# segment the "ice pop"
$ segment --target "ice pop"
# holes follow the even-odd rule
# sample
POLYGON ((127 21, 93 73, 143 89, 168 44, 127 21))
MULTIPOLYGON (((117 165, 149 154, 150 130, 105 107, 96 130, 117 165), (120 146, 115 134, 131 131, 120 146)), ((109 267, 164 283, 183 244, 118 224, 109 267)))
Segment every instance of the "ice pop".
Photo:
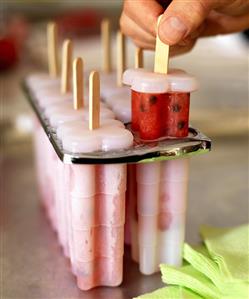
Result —
POLYGON ((141 139, 148 140, 153 140, 162 137, 184 137, 188 135, 189 117, 189 106, 190 92, 195 91, 198 85, 196 79, 192 76, 180 70, 172 70, 167 74, 160 74, 146 71, 142 69, 135 70, 127 70, 124 74, 123 79, 124 83, 131 86, 132 94, 132 129, 138 133, 141 139))
MULTIPOLYGON (((83 93, 83 62, 81 58, 75 58, 73 65, 73 86, 74 102, 65 103, 63 106, 54 105, 45 110, 46 115, 56 130, 57 127, 57 137, 62 141, 65 137, 74 133, 81 134, 83 128, 88 129, 89 111, 88 112, 89 107, 86 103, 83 93)), ((59 238, 63 247, 66 256, 72 255, 70 231, 69 229, 71 216, 69 209, 68 210, 70 200, 69 195, 67 180, 70 176, 69 166, 64 164, 58 160, 58 166, 57 184, 58 196, 56 197, 58 218, 60 222, 58 232, 59 230, 59 238)), ((106 126, 112 127, 113 126, 124 128, 123 124, 114 119, 114 114, 108 109, 102 107, 100 102, 100 123, 106 126)))
MULTIPOLYGON (((126 175, 126 165, 120 164, 114 165, 71 165, 70 180, 70 200, 72 216, 72 264, 73 270, 76 275, 79 288, 86 290, 99 285, 115 286, 121 283, 122 279, 123 249, 125 205, 126 175)), ((63 148, 68 151, 76 153, 82 152, 103 151, 115 150, 127 148, 131 146, 133 142, 133 136, 129 131, 119 126, 109 126, 106 124, 99 125, 99 82, 98 73, 94 72, 90 74, 90 99, 89 112, 91 116, 89 120, 89 129, 82 126, 82 131, 74 131, 64 135, 62 140, 63 148)))

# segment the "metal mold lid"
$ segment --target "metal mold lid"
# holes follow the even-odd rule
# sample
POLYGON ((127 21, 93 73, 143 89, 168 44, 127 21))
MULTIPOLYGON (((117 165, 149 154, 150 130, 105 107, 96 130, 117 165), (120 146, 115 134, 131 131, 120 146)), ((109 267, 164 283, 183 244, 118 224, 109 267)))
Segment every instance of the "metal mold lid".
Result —
MULTIPOLYGON (((116 151, 111 151, 105 152, 101 151, 89 153, 83 153, 75 154, 64 150, 60 141, 57 137, 56 134, 44 114, 44 110, 39 105, 32 95, 24 81, 23 88, 27 97, 48 137, 57 154, 61 161, 68 164, 102 164, 125 163, 140 163, 167 160, 169 160, 191 156, 208 152, 211 150, 211 140, 195 128, 190 127, 188 137, 182 138, 160 138, 159 140, 147 142, 142 142, 138 137, 134 136, 134 145, 131 149, 116 151)), ((127 124, 126 126, 128 130, 131 126, 127 124)))

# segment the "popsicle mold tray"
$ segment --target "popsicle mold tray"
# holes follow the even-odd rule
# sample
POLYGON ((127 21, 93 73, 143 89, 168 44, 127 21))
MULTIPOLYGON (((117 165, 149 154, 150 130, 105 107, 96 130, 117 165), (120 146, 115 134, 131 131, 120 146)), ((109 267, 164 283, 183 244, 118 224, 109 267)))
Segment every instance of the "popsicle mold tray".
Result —
MULTIPOLYGON (((70 259, 71 269, 77 280, 78 287, 83 290, 88 290, 97 286, 118 286, 122 282, 123 274, 123 263, 124 243, 130 244, 132 259, 138 263, 141 273, 149 275, 159 271, 159 264, 164 263, 177 266, 181 265, 182 259, 181 252, 184 241, 187 198, 189 156, 208 152, 211 147, 211 141, 205 136, 194 128, 190 128, 187 138, 163 138, 148 142, 143 141, 133 133, 134 140, 132 147, 125 150, 114 150, 75 154, 64 149, 55 131, 54 127, 50 125, 47 114, 24 82, 24 90, 40 122, 34 122, 35 129, 34 134, 35 159, 39 191, 42 203, 52 226, 57 233, 59 242, 62 247, 65 256, 70 259)), ((129 145, 133 143, 131 133, 124 130, 131 137, 129 145)), ((81 135, 81 122, 78 129, 81 135)), ((130 123, 125 126, 130 129, 130 123)), ((82 120, 82 133, 84 129, 82 120)), ((117 134, 115 140, 121 135, 117 134)))
MULTIPOLYGON (((158 161, 169 160, 186 157, 208 152, 211 148, 211 140, 195 128, 190 127, 188 137, 180 138, 164 138, 154 141, 146 142, 141 140, 136 136, 134 136, 134 144, 132 148, 124 150, 112 151, 105 152, 101 151, 88 153, 79 153, 77 154, 69 152, 63 149, 61 142, 57 137, 56 133, 49 123, 44 113, 44 111, 39 105, 36 99, 32 95, 27 85, 24 80, 23 84, 23 88, 29 102, 33 108, 52 145, 60 160, 67 164, 103 164, 126 163, 134 163, 158 161)), ((131 125, 127 124, 126 127, 129 129, 131 125)))

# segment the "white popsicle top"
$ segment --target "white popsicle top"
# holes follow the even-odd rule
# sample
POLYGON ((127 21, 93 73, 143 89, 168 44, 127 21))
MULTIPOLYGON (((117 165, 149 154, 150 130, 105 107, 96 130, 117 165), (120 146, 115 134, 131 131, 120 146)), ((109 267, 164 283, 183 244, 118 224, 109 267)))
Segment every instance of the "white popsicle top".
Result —
POLYGON ((107 74, 105 73, 100 73, 100 89, 101 97, 105 99, 114 96, 118 95, 117 96, 121 93, 127 93, 128 97, 129 95, 129 88, 126 87, 128 86, 123 86, 121 87, 117 86, 116 79, 116 72, 112 72, 107 74))
MULTIPOLYGON (((52 103, 45 108, 44 113, 48 119, 49 119, 54 112, 57 113, 57 111, 61 111, 65 109, 67 109, 74 110, 73 105, 73 101, 70 97, 70 99, 68 99, 60 101, 53 103, 52 103)), ((103 107, 107 108, 107 106, 105 103, 101 102, 100 105, 100 107, 103 107)), ((86 102, 86 100, 84 101, 86 109, 88 109, 88 99, 86 102)))
POLYGON ((77 129, 71 131, 71 129, 68 134, 65 133, 62 140, 63 148, 68 151, 75 153, 101 151, 117 150, 126 149, 133 145, 133 136, 131 132, 124 128, 117 122, 115 126, 114 123, 103 123, 99 128, 90 131, 82 122, 82 126, 81 130, 77 129))
POLYGON ((187 73, 182 70, 174 69, 170 70, 168 74, 161 74, 147 71, 144 69, 129 69, 124 72, 123 77, 123 84, 130 85, 132 90, 139 92, 150 93, 155 93, 178 92, 192 92, 198 89, 198 83, 195 77, 187 73))
MULTIPOLYGON (((66 136, 70 134, 70 132, 77 132, 80 134, 82 130, 82 128, 87 129, 89 124, 88 125, 88 121, 81 122, 83 121, 81 120, 75 120, 77 121, 67 122, 66 122, 58 126, 57 131, 56 129, 57 137, 61 140, 65 139, 64 138, 64 136, 66 136)), ((100 126, 105 125, 123 128, 125 128, 124 124, 121 122, 115 119, 106 119, 102 118, 101 120, 100 118, 100 126)))
MULTIPOLYGON (((51 125, 56 128, 61 124, 65 123, 66 122, 70 122, 76 120, 89 120, 89 109, 85 107, 77 110, 75 110, 71 107, 65 106, 60 106, 62 107, 58 107, 58 109, 54 109, 51 114, 48 115, 49 120, 51 125)), ((110 119, 114 119, 115 117, 114 113, 109 109, 104 107, 101 107, 100 112, 100 119, 105 119, 109 118, 110 119)))
POLYGON ((54 87, 60 89, 60 83, 61 85, 60 78, 52 78, 48 73, 44 73, 40 72, 42 73, 35 73, 28 76, 27 75, 26 81, 30 89, 34 91, 41 88, 54 87))
MULTIPOLYGON (((34 94, 39 104, 42 108, 47 108, 53 105, 58 105, 63 102, 69 101, 71 102, 71 106, 73 109, 73 94, 70 92, 69 92, 65 94, 61 94, 60 90, 58 88, 57 90, 51 89, 40 89, 42 90, 37 90, 34 94)), ((88 89, 85 89, 84 92, 85 98, 84 102, 87 102, 88 104, 88 99, 86 98, 88 95, 88 89)))
POLYGON ((130 95, 127 95, 127 93, 124 93, 117 96, 109 97, 111 98, 106 99, 106 103, 110 106, 112 110, 115 114, 117 119, 123 122, 123 123, 127 123, 131 121, 131 99, 130 95))
POLYGON ((36 98, 39 104, 42 108, 45 108, 53 104, 60 103, 61 103, 64 101, 71 101, 73 104, 73 97, 71 93, 64 94, 64 95, 57 93, 53 93, 45 95, 41 94, 38 96, 36 98))

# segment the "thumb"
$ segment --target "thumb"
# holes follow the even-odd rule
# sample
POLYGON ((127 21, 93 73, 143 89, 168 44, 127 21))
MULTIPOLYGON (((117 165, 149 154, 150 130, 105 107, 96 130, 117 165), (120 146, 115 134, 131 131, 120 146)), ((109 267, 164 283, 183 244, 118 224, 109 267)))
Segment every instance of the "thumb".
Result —
POLYGON ((159 26, 158 31, 159 36, 162 41, 163 42, 169 45, 173 45, 176 44, 193 32, 201 25, 210 12, 214 6, 215 1, 211 0, 173 0, 164 13, 159 26))

